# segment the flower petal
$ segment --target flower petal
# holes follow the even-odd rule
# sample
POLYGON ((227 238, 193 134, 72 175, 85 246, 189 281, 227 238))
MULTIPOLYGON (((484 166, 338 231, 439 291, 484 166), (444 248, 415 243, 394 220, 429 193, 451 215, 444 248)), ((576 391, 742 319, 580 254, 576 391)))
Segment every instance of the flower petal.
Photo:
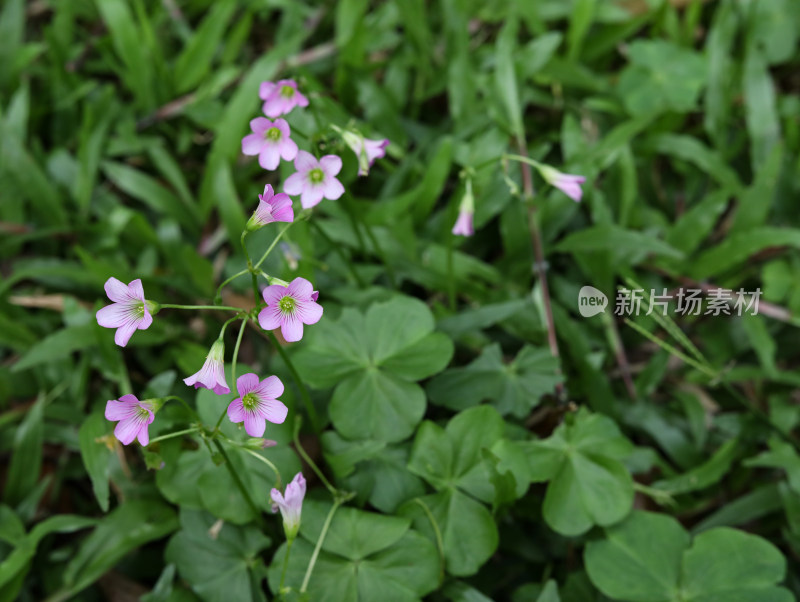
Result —
POLYGON ((253 373, 247 373, 237 378, 237 389, 240 396, 242 397, 251 392, 259 385, 259 379, 257 375, 253 373))
POLYGON ((303 335, 303 324, 296 315, 286 315, 281 326, 281 332, 284 338, 288 342, 296 342, 301 340, 303 335))
POLYGON ((114 303, 102 308, 96 312, 96 318, 99 325, 106 328, 119 328, 132 318, 132 310, 129 301, 125 303, 114 303))
POLYGON ((306 301, 301 301, 297 302, 295 311, 298 318, 305 324, 309 325, 317 323, 321 318, 323 314, 323 310, 322 306, 315 302, 310 300, 306 301))
POLYGON ((301 197, 301 205, 305 210, 313 207, 320 203, 323 197, 323 190, 321 186, 307 186, 303 191, 301 197))
POLYGON ((116 427, 114 433, 115 437, 122 443, 126 445, 130 444, 138 435, 141 424, 135 417, 129 417, 119 422, 116 427))
POLYGON ((288 407, 280 401, 275 399, 270 399, 261 402, 258 406, 259 415, 263 418, 275 424, 282 424, 285 420, 288 414, 288 407))
POLYGON ((319 161, 320 166, 327 176, 334 176, 339 173, 342 167, 342 161, 340 157, 335 155, 324 155, 319 161))
POLYGON ((259 135, 263 138, 263 134, 272 126, 272 122, 264 117, 258 117, 250 120, 250 128, 254 134, 259 135))
POLYGON ((330 177, 325 180, 322 188, 323 196, 330 200, 335 200, 339 198, 344 194, 345 190, 340 181, 334 177, 330 177))
POLYGON ((271 285, 264 288, 262 292, 262 296, 265 302, 269 305, 274 305, 278 303, 281 298, 287 294, 287 287, 280 285, 271 285))
POLYGON ((258 318, 259 324, 263 330, 273 330, 283 325, 283 318, 279 306, 275 305, 262 309, 259 313, 258 318))
POLYGON ((112 421, 118 421, 123 420, 129 417, 133 414, 138 403, 134 403, 112 400, 108 400, 105 411, 105 419, 112 421))
POLYGON ((259 89, 259 96, 262 100, 266 100, 275 90, 277 86, 274 82, 265 81, 260 84, 259 89))
POLYGON ((266 184, 264 188, 263 194, 259 195, 259 201, 269 202, 272 206, 271 200, 274 196, 274 192, 273 188, 270 184, 266 184))
POLYGON ((262 135, 258 134, 249 134, 243 138, 241 146, 243 154, 250 156, 258 155, 261 151, 262 147, 264 144, 264 139, 262 135))
POLYGON ((245 412, 244 419, 245 431, 252 437, 260 437, 264 434, 266 427, 265 418, 258 413, 254 412, 245 412))
POLYGON ((130 298, 128 294, 128 286, 117 279, 111 276, 104 285, 104 288, 109 299, 113 302, 124 302, 129 300, 130 298))
POLYGON ((133 298, 143 302, 145 301, 145 298, 142 284, 141 279, 135 279, 128 285, 128 289, 129 295, 133 298))
POLYGON ((319 166, 319 163, 315 157, 310 153, 300 149, 294 162, 295 167, 298 172, 305 173, 319 166))
POLYGON ((149 436, 148 427, 146 424, 141 426, 137 436, 140 445, 145 446, 149 445, 149 436))
POLYGON ((284 391, 284 385, 278 377, 273 375, 263 380, 254 391, 261 400, 276 399, 282 395, 284 391))
POLYGON ((296 157, 299 151, 296 143, 292 140, 288 138, 284 138, 280 143, 279 148, 281 158, 287 161, 293 161, 296 157))
POLYGON ((125 347, 133 334, 137 330, 140 320, 129 320, 117 329, 115 336, 115 343, 121 347, 125 347))
POLYGON ((293 195, 297 195, 302 193, 306 185, 307 180, 306 179, 305 174, 298 171, 287 178, 284 183, 283 189, 286 194, 293 195))
POLYGON ((240 423, 244 420, 245 414, 243 403, 241 398, 237 398, 230 403, 227 409, 227 414, 232 423, 240 423))
POLYGON ((307 280, 301 277, 297 277, 287 286, 285 294, 290 296, 298 300, 303 300, 310 299, 311 295, 313 292, 313 285, 307 280))
POLYGON ((267 170, 275 170, 278 166, 280 162, 280 151, 277 145, 268 143, 263 145, 258 160, 261 167, 267 170))

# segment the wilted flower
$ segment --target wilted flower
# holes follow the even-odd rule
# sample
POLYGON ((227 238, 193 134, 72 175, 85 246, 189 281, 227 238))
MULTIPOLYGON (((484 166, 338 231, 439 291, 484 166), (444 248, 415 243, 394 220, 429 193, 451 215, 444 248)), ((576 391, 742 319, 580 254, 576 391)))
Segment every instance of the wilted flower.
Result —
POLYGON ((458 217, 452 229, 453 235, 470 236, 474 234, 473 220, 474 208, 474 199, 472 189, 472 184, 469 178, 466 184, 466 191, 460 203, 458 217))
POLYGON ((239 377, 236 382, 239 397, 230 403, 227 410, 228 417, 234 423, 244 422, 246 433, 252 437, 260 437, 264 434, 267 420, 276 424, 284 423, 289 409, 277 398, 284 392, 284 387, 278 376, 271 376, 261 381, 255 373, 248 373, 239 377))
POLYGON ((294 164, 297 172, 291 175, 284 183, 284 191, 291 195, 301 195, 301 205, 305 210, 316 205, 324 198, 335 200, 342 196, 344 188, 336 177, 342 166, 341 158, 334 155, 327 155, 318 160, 311 154, 302 150, 298 152, 294 164))
POLYGON ((273 488, 270 493, 273 504, 272 511, 276 512, 280 510, 283 520, 283 524, 287 540, 293 540, 296 536, 298 532, 301 520, 302 503, 306 492, 306 482, 301 472, 297 473, 293 479, 286 487, 284 497, 278 489, 273 488))
POLYGON ((243 154, 252 156, 257 154, 260 166, 268 170, 273 170, 277 168, 281 158, 288 161, 294 160, 298 152, 297 144, 290 137, 290 127, 284 119, 277 119, 273 122, 263 117, 258 117, 250 121, 250 127, 253 133, 246 136, 242 139, 242 150, 243 154))
POLYGON ((153 422, 156 409, 154 404, 150 401, 140 401, 132 394, 122 395, 118 400, 108 400, 105 411, 105 418, 111 421, 118 421, 114 434, 117 439, 125 445, 130 444, 136 437, 142 446, 147 446, 149 442, 148 426, 153 422))
POLYGON ((358 159, 359 165, 358 176, 367 176, 370 168, 376 159, 385 157, 386 147, 390 144, 388 139, 373 140, 365 138, 359 134, 348 130, 342 132, 342 137, 345 142, 353 151, 358 159))
POLYGON ((544 179, 550 184, 561 190, 568 196, 578 203, 582 197, 582 191, 580 184, 585 183, 585 177, 579 175, 567 174, 563 173, 558 170, 547 165, 537 165, 538 170, 544 179))
POLYGON ((307 98, 298 91, 296 82, 292 80, 281 80, 276 83, 272 82, 262 82, 259 89, 259 96, 264 101, 262 109, 265 115, 272 118, 289 113, 295 106, 306 107, 309 103, 307 98))
POLYGON ((265 288, 262 294, 267 305, 258 315, 259 323, 264 330, 272 330, 280 327, 284 339, 288 342, 295 342, 301 340, 303 333, 303 324, 309 325, 317 323, 323 314, 323 307, 316 302, 319 293, 313 290, 312 284, 304 278, 297 277, 287 286, 273 284, 265 288))
POLYGON ((246 225, 248 231, 255 231, 268 224, 274 222, 292 222, 294 219, 294 214, 290 197, 284 193, 275 194, 271 185, 267 184, 264 189, 264 193, 259 195, 259 206, 249 219, 246 225))
POLYGON ((203 387, 208 389, 219 395, 225 394, 229 394, 230 390, 226 383, 224 371, 224 343, 220 338, 212 346, 204 364, 198 372, 184 379, 185 384, 197 388, 203 387))
POLYGON ((99 310, 96 314, 96 318, 99 325, 106 328, 116 328, 115 343, 124 348, 136 329, 146 329, 153 323, 151 311, 156 309, 157 305, 145 299, 141 280, 137 279, 127 285, 112 277, 107 280, 104 287, 108 297, 113 303, 99 310))

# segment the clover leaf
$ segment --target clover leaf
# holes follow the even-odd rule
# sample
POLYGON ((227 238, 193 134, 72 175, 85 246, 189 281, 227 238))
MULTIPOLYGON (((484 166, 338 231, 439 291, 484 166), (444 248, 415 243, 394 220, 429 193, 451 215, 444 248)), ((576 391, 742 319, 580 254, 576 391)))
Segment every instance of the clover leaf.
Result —
POLYGON ((636 511, 627 520, 606 530, 606 539, 588 543, 584 556, 587 571, 592 582, 606 595, 618 600, 638 602, 792 602, 795 598, 788 590, 776 586, 786 574, 786 561, 778 549, 763 538, 726 527, 715 528, 699 534, 692 541, 690 536, 674 518, 665 515, 636 511))
MULTIPOLYGON (((439 562, 436 548, 428 539, 412 530, 408 519, 375 514, 341 506, 335 513, 307 587, 309 599, 322 602, 390 600, 400 602, 415 602, 433 590, 438 586, 439 562)), ((307 567, 331 505, 309 499, 304 505, 299 537, 292 546, 284 585, 297 591, 301 588, 307 567)), ((284 543, 274 557, 267 573, 272 592, 277 592, 286 549, 284 543)))
POLYGON ((426 304, 409 297, 399 296, 389 301, 372 305, 365 314, 350 308, 345 308, 338 320, 323 320, 310 333, 307 341, 295 356, 297 367, 305 381, 315 388, 335 387, 329 408, 329 413, 334 426, 343 437, 350 439, 372 439, 389 442, 401 441, 411 435, 425 413, 426 395, 416 382, 437 373, 447 365, 453 353, 453 344, 445 334, 434 332, 434 319, 426 304))
POLYGON ((503 415, 509 414, 521 418, 526 417, 532 408, 538 405, 541 397, 552 390, 561 379, 557 373, 558 363, 548 350, 524 346, 510 364, 503 363, 502 352, 499 344, 493 344, 486 347, 478 358, 466 366, 448 370, 432 379, 426 390, 432 402, 456 410, 460 410, 477 405, 483 400, 487 400, 503 415))

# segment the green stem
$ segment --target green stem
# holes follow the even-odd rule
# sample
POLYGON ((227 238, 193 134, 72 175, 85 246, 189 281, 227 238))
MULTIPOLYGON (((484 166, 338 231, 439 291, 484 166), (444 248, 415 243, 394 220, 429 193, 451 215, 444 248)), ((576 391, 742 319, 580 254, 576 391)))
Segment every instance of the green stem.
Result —
POLYGON ((256 264, 253 267, 257 269, 263 263, 279 241, 285 233, 294 223, 303 218, 299 218, 285 225, 279 232, 273 241, 256 264))
POLYGON ((275 348, 278 352, 289 371, 298 389, 305 408, 315 432, 319 433, 322 427, 320 420, 309 394, 308 390, 285 350, 280 344, 273 333, 269 330, 268 335, 275 348))
POLYGON ((242 318, 239 316, 235 316, 225 321, 222 326, 220 332, 218 336, 218 340, 219 340, 223 339, 224 335, 225 332, 228 325, 229 324, 234 321, 242 318))
POLYGON ((165 403, 171 400, 176 400, 180 402, 187 410, 193 418, 198 424, 202 424, 202 420, 196 412, 185 400, 178 396, 167 396, 163 398, 165 403))
POLYGON ((456 284, 453 263, 454 265, 454 239, 455 235, 451 234, 447 238, 447 270, 448 298, 450 309, 454 312, 456 309, 456 284))
POLYGON ((246 269, 237 273, 223 281, 219 286, 216 292, 215 298, 220 298, 221 294, 221 291, 223 287, 237 278, 248 273, 250 271, 246 269))
POLYGON ((244 311, 242 308, 236 307, 216 305, 186 305, 166 304, 162 304, 159 306, 163 309, 165 308, 178 309, 182 309, 193 310, 198 309, 221 310, 227 310, 240 312, 244 311))
POLYGON ((298 452, 302 458, 312 469, 326 488, 327 488, 336 500, 341 496, 338 491, 325 476, 321 470, 304 449, 299 440, 299 434, 302 420, 298 417, 295 423, 294 434, 293 439, 298 452))
POLYGON ((276 479, 275 488, 281 489, 282 482, 281 475, 279 471, 275 465, 270 461, 266 458, 255 451, 251 449, 241 446, 239 446, 247 453, 256 458, 267 465, 275 473, 276 479))
POLYGON ((421 506, 433 528, 440 558, 440 571, 439 582, 442 583, 445 575, 445 560, 443 540, 439 527, 429 507, 419 498, 415 498, 414 502, 421 506))
POLYGON ((264 530, 266 526, 260 511, 255 504, 240 477, 231 463, 229 457, 221 444, 218 440, 214 439, 213 443, 219 452, 225 460, 225 464, 235 484, 240 491, 250 509, 253 513, 256 521, 260 529, 264 530))
POLYGON ((255 303, 256 307, 260 301, 260 292, 258 288, 257 276, 254 270, 255 268, 250 257, 245 243, 245 239, 249 231, 246 230, 242 232, 240 240, 241 244, 247 263, 249 272, 251 272, 251 280, 255 303))
POLYGON ((528 157, 522 155, 512 154, 506 154, 501 158, 509 159, 528 164, 537 168, 537 169, 541 167, 541 163, 528 157))
POLYGON ((193 427, 191 428, 159 436, 149 441, 149 445, 152 445, 153 443, 177 437, 196 432, 200 430, 198 427, 193 427))
MULTIPOLYGON (((244 318, 241 325, 237 338, 232 358, 231 373, 231 386, 236 387, 236 366, 241 342, 248 319, 244 318)), ((219 429, 220 426, 227 412, 227 406, 225 406, 216 424, 215 429, 219 429)))
POLYGON ((308 584, 324 540, 331 523, 334 515, 339 506, 343 501, 339 499, 336 499, 333 504, 331 509, 328 514, 324 523, 306 572, 301 586, 300 593, 302 594, 306 592, 308 584))
POLYGON ((310 223, 317 232, 333 249, 340 257, 348 268, 353 277, 360 288, 364 288, 365 284, 353 265, 352 261, 346 256, 342 250, 341 245, 337 244, 333 241, 330 238, 318 224, 317 222, 311 221, 310 223))
POLYGON ((287 542, 287 548, 283 563, 280 581, 278 591, 279 595, 283 598, 283 588, 288 567, 288 563, 291 551, 292 546, 294 539, 288 539, 287 542))

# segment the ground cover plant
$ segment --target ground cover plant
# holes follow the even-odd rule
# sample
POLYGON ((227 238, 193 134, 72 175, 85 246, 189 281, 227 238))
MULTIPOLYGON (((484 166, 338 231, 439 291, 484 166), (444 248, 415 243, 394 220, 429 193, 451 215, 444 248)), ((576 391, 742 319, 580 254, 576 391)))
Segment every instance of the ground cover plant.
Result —
POLYGON ((800 230, 796 213, 800 182, 800 14, 791 0, 463 0, 421 1, 5 0, 0 15, 0 600, 199 600, 651 602, 788 602, 800 595, 800 412, 797 329, 800 324, 800 230))

